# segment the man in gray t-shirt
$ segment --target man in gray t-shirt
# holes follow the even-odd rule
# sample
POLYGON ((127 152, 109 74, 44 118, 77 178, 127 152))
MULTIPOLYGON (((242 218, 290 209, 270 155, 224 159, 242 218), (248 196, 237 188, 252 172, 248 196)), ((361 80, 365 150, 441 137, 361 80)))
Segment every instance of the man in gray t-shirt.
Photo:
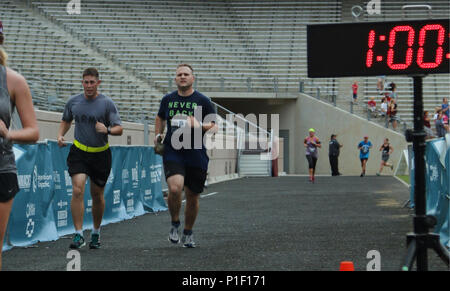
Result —
POLYGON ((122 135, 123 130, 117 109, 112 99, 98 92, 97 89, 101 82, 98 72, 95 68, 88 68, 83 73, 83 81, 84 93, 71 97, 65 107, 57 138, 59 147, 66 146, 64 136, 70 128, 73 120, 75 121, 74 141, 67 158, 68 171, 72 179, 73 190, 71 204, 72 217, 76 233, 70 246, 73 249, 79 249, 85 245, 85 240, 83 236, 84 194, 84 189, 88 176, 90 179, 90 189, 92 200, 93 229, 91 236, 90 248, 97 250, 100 246, 100 227, 102 220, 105 206, 104 195, 104 190, 111 168, 111 153, 108 142, 108 135, 122 135))

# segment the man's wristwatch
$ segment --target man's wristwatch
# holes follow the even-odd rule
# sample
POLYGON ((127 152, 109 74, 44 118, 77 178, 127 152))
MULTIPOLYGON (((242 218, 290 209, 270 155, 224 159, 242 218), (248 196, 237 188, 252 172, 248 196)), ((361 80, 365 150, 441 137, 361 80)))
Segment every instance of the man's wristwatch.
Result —
POLYGON ((107 134, 110 135, 111 133, 111 129, 109 128, 107 128, 107 134))

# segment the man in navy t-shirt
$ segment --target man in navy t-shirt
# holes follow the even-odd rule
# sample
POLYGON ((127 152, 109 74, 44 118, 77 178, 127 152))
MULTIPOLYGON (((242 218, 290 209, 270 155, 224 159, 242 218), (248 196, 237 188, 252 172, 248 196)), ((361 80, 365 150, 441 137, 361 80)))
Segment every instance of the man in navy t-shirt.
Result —
POLYGON ((192 231, 199 209, 199 195, 203 190, 206 179, 209 159, 207 155, 203 139, 206 132, 212 132, 216 130, 215 111, 209 98, 192 88, 195 79, 192 67, 187 64, 181 64, 177 67, 175 80, 178 90, 166 95, 162 98, 159 111, 155 120, 155 146, 162 135, 167 124, 167 131, 164 138, 164 147, 163 160, 165 175, 169 190, 168 205, 172 221, 172 226, 169 233, 169 241, 173 243, 179 243, 178 228, 180 224, 179 213, 181 208, 182 194, 184 188, 186 200, 185 220, 182 241, 185 247, 195 247, 192 231))

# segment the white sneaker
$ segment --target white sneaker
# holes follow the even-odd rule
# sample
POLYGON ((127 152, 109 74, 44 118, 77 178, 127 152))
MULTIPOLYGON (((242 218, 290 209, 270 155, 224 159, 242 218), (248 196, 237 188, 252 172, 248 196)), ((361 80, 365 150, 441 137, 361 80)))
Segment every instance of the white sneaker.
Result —
POLYGON ((184 233, 181 240, 183 244, 183 247, 190 248, 195 248, 195 243, 193 238, 193 234, 188 235, 184 235, 184 233))
POLYGON ((172 243, 176 244, 179 243, 180 239, 179 240, 178 228, 173 226, 172 226, 170 230, 168 240, 172 243))

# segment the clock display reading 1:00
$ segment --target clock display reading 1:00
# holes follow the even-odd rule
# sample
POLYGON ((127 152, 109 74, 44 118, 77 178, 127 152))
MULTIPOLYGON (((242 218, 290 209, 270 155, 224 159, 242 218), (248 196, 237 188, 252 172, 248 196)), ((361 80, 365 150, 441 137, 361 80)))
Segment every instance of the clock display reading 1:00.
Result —
POLYGON ((429 20, 365 23, 352 23, 311 25, 307 27, 308 47, 308 77, 368 76, 385 75, 405 75, 422 74, 449 73, 449 61, 450 57, 449 48, 449 20, 445 19, 429 20))

